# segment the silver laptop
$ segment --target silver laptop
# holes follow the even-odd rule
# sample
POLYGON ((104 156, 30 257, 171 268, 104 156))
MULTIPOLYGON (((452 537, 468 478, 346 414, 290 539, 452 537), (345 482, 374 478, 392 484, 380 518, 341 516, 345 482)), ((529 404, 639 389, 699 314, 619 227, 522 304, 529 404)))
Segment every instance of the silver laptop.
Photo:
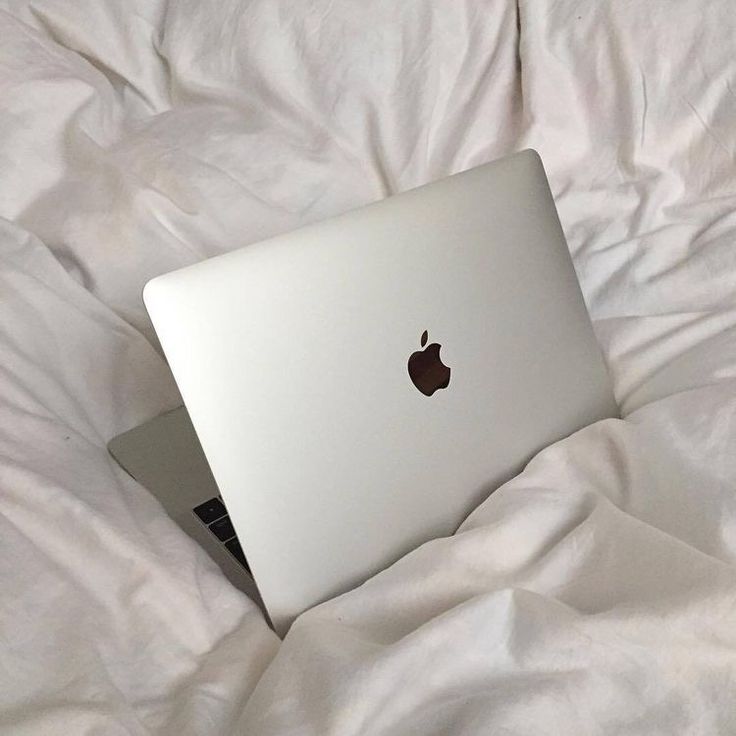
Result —
POLYGON ((150 486, 185 529, 207 547, 232 581, 248 590, 253 578, 276 631, 283 635, 299 612, 356 586, 427 540, 452 533, 468 513, 543 447, 588 424, 617 413, 606 369, 588 316, 539 156, 525 151, 346 214, 152 279, 145 287, 144 300, 213 474, 211 478, 183 409, 114 440, 110 449, 135 476, 150 486), (180 460, 200 468, 172 474, 180 460))

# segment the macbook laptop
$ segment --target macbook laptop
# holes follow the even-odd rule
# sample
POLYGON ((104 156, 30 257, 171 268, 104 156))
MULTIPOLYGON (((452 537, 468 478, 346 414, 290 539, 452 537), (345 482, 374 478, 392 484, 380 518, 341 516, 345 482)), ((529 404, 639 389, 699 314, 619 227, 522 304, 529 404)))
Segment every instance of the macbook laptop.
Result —
POLYGON ((282 635, 300 612, 356 586, 427 540, 452 533, 474 508, 542 448, 584 426, 617 413, 607 372, 590 322, 539 156, 525 151, 331 219, 155 278, 145 286, 144 301, 187 407, 114 439, 109 449, 133 475, 151 488, 182 527, 208 548, 230 579, 249 593, 260 596, 276 631, 282 635))

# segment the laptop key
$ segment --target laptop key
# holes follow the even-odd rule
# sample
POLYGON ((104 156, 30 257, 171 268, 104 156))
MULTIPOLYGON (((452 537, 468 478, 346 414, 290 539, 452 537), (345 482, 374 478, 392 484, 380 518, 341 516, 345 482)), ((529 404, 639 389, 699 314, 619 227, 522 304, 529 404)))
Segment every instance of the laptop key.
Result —
POLYGON ((209 528, 218 539, 223 542, 235 536, 236 533, 229 516, 225 516, 217 520, 209 525, 209 528))
POLYGON ((225 542, 225 545, 230 552, 243 567, 250 573, 250 569, 248 565, 241 546, 237 537, 235 537, 225 542))
POLYGON ((198 516, 203 523, 208 524, 226 515, 227 511, 223 503, 218 497, 215 497, 197 506, 193 509, 194 513, 198 516))

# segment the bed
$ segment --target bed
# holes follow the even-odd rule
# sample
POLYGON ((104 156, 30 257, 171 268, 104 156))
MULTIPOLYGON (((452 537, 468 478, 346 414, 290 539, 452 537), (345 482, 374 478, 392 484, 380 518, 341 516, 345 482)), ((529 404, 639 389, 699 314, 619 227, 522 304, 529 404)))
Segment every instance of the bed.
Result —
POLYGON ((0 9, 0 732, 10 734, 605 734, 727 734, 736 731, 736 275, 736 15, 729 0, 583 3, 578 0, 336 3, 332 0, 199 0, 195 2, 13 0, 0 9), (109 438, 180 403, 140 301, 142 284, 160 273, 389 195, 525 147, 535 147, 544 160, 583 291, 614 381, 623 418, 597 423, 548 448, 472 513, 455 536, 427 543, 352 592, 303 614, 282 642, 269 629, 256 606, 229 584, 212 561, 168 519, 156 501, 114 464, 105 449, 109 438))

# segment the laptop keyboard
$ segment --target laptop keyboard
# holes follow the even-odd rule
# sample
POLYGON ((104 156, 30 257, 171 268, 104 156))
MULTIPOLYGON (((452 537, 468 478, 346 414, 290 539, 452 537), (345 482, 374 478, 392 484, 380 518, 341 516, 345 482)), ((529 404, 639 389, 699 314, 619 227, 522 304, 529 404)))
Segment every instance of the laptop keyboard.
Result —
POLYGON ((226 508, 220 497, 214 497, 195 507, 193 512, 244 569, 250 574, 250 570, 226 508))

